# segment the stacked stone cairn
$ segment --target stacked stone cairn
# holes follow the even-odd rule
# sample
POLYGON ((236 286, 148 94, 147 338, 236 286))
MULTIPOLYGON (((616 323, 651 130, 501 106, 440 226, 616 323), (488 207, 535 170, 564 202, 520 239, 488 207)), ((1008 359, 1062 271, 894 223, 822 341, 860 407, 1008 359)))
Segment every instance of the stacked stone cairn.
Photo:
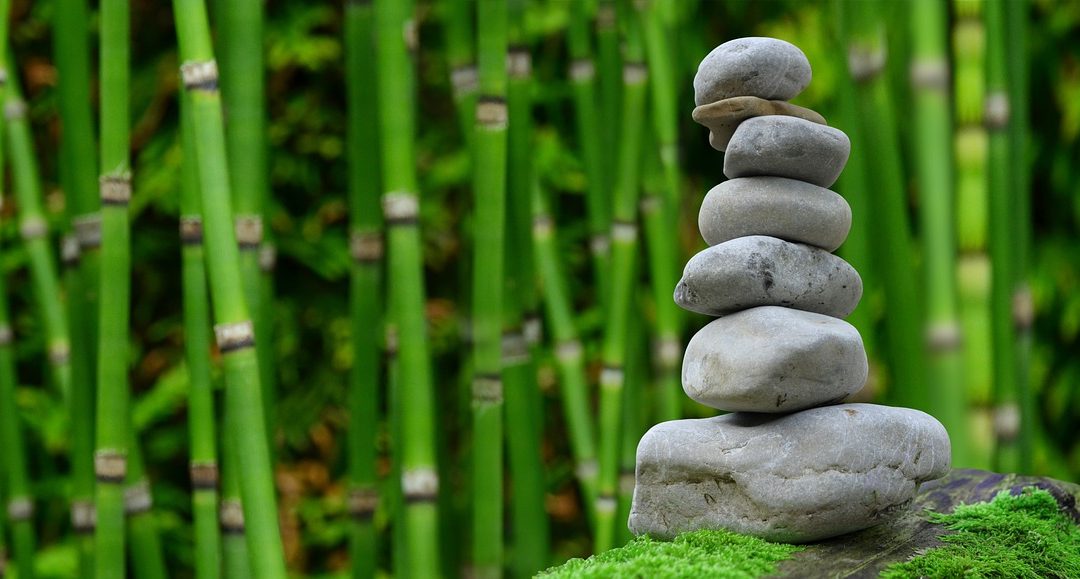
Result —
POLYGON ((643 436, 637 450, 636 482, 629 525, 632 532, 662 538, 697 529, 725 529, 782 542, 810 542, 862 529, 887 521, 907 508, 921 482, 945 476, 950 467, 950 442, 944 427, 931 416, 916 410, 842 401, 863 388, 869 369, 859 331, 843 320, 857 306, 862 294, 861 278, 849 264, 831 253, 843 243, 850 229, 851 211, 845 200, 830 189, 849 157, 850 143, 844 132, 828 126, 819 113, 785 102, 800 93, 812 79, 807 57, 794 45, 772 38, 741 38, 719 45, 701 63, 694 81, 696 105, 692 118, 710 129, 710 144, 724 154, 725 181, 708 192, 700 211, 699 228, 709 247, 689 260, 675 292, 675 301, 686 310, 717 317, 690 340, 683 360, 682 381, 685 392, 696 402, 731 413, 713 418, 670 421, 656 425, 643 436))

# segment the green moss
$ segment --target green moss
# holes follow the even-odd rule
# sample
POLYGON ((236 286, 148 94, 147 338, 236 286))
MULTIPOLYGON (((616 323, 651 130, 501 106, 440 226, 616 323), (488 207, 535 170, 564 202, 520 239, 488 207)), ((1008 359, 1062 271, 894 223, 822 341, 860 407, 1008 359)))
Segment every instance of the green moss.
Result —
POLYGON ((573 559, 562 565, 547 570, 540 576, 558 578, 643 577, 660 579, 677 578, 701 578, 705 577, 722 579, 753 578, 775 571, 778 562, 783 561, 803 547, 772 543, 760 539, 724 531, 704 530, 683 534, 670 542, 652 540, 646 536, 636 538, 625 546, 604 552, 587 559, 573 559))
POLYGON ((930 513, 931 521, 944 525, 955 533, 941 537, 947 545, 932 550, 909 561, 890 566, 881 575, 887 578, 927 577, 1080 577, 1080 528, 1062 512, 1052 495, 1044 490, 1028 488, 1015 497, 1003 490, 991 502, 957 506, 952 514, 930 513))

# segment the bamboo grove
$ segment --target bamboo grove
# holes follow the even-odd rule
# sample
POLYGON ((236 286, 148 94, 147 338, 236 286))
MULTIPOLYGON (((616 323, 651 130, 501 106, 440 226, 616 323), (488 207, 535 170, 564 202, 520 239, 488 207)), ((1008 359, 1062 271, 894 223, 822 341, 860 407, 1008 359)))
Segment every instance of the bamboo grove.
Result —
POLYGON ((835 188, 851 205, 854 228, 839 253, 862 273, 866 297, 850 319, 865 338, 872 377, 859 398, 925 409, 948 426, 957 466, 1078 478, 1080 295, 1078 284, 1080 73, 1060 45, 1080 24, 1041 0, 707 2, 698 0, 347 0, 343 2, 0 0, 0 125, 0 498, 0 569, 16 577, 149 578, 531 576, 551 565, 623 544, 633 484, 635 443, 657 421, 709 415, 679 393, 684 342, 706 319, 679 311, 671 297, 684 261, 704 246, 694 227, 701 198, 723 175, 690 116, 693 67, 712 47, 737 36, 776 36, 806 47, 817 79, 800 100, 851 136, 853 157, 835 188))

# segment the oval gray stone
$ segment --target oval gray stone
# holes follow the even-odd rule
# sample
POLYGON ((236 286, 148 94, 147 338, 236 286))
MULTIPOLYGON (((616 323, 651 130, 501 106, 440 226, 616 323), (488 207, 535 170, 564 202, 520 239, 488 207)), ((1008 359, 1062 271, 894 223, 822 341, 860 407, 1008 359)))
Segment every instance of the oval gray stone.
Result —
POLYGON ((739 237, 751 235, 766 235, 794 242, 809 244, 832 252, 844 242, 851 227, 851 210, 845 199, 833 191, 801 181, 777 177, 747 177, 728 180, 716 186, 707 193, 699 212, 698 223, 702 236, 710 246, 739 237))
POLYGON ((839 402, 862 388, 868 376, 867 358, 859 332, 845 321, 815 313, 774 306, 766 306, 746 310, 715 320, 695 334, 686 348, 682 369, 682 384, 687 396, 709 407, 730 411, 771 412, 789 412, 839 402))
POLYGON ((714 316, 721 316, 752 307, 771 305, 788 307, 843 318, 853 311, 862 295, 862 282, 857 272, 844 260, 821 249, 765 236, 748 236, 730 240, 703 250, 690 259, 674 292, 674 299, 679 306, 693 312, 714 316))
POLYGON ((725 42, 711 51, 700 64, 694 79, 695 103, 699 106, 735 96, 754 96, 768 100, 788 100, 799 94, 811 82, 812 72, 809 61, 800 49, 792 44, 779 39, 763 37, 744 37, 725 42))
POLYGON ((735 131, 727 146, 724 162, 724 173, 728 178, 747 177, 759 175, 785 177, 811 183, 826 188, 834 184, 844 167, 850 154, 850 142, 846 134, 835 128, 791 116, 771 115, 751 118, 742 122, 735 131))
POLYGON ((842 404, 783 415, 748 413, 735 413, 708 419, 661 422, 646 433, 638 445, 635 489, 629 523, 631 532, 669 539, 682 532, 703 529, 725 529, 775 541, 810 542, 866 528, 896 517, 908 507, 920 483, 947 475, 950 464, 950 441, 944 428, 935 418, 916 410, 865 404, 842 404))

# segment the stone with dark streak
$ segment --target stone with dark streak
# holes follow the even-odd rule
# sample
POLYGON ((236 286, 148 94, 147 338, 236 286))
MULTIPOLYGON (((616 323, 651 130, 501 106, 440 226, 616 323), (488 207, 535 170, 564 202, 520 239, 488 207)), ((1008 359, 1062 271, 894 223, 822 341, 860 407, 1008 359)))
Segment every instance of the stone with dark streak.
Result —
POLYGON ((850 142, 846 134, 838 129, 791 116, 771 115, 747 119, 740 124, 729 141, 725 155, 723 172, 729 178, 760 176, 771 176, 782 177, 803 181, 827 188, 835 182, 845 166, 850 153, 850 142))
POLYGON ((711 51, 700 63, 693 82, 695 93, 695 104, 699 106, 736 96, 754 96, 769 100, 789 100, 799 94, 811 81, 812 71, 808 60, 803 52, 793 44, 779 39, 763 37, 744 37, 725 42, 711 51))

